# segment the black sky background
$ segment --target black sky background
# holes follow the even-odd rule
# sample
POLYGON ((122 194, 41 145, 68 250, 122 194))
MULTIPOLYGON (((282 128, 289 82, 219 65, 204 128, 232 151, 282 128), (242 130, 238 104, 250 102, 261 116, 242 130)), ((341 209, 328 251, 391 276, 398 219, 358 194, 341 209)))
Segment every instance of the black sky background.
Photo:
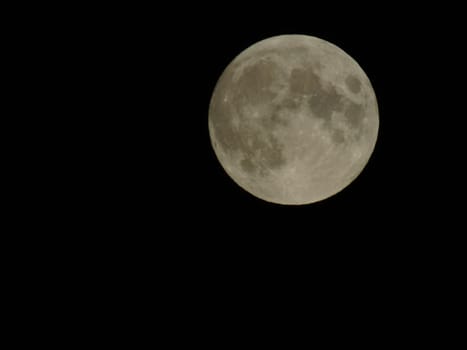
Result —
POLYGON ((314 221, 313 227, 347 235, 349 230, 371 235, 386 224, 395 231, 402 232, 417 224, 417 219, 433 199, 443 195, 433 183, 438 171, 436 165, 444 156, 434 139, 443 129, 442 123, 437 123, 437 108, 445 108, 434 105, 445 92, 438 58, 443 46, 447 45, 445 34, 437 31, 432 22, 421 13, 388 12, 384 7, 376 7, 373 11, 343 9, 337 15, 329 10, 321 15, 308 15, 312 9, 304 9, 303 13, 274 11, 270 14, 266 10, 259 18, 256 12, 249 15, 218 10, 225 17, 214 12, 197 26, 188 21, 187 36, 180 34, 170 48, 176 53, 167 59, 181 69, 179 78, 174 81, 174 103, 184 116, 183 121, 173 120, 177 133, 181 131, 182 142, 174 147, 188 159, 174 167, 181 170, 181 183, 186 183, 191 196, 184 196, 183 203, 189 208, 200 207, 240 229, 242 225, 230 221, 234 212, 237 222, 247 221, 258 231, 280 232, 280 228, 290 232, 307 232, 308 221, 314 221), (325 201, 304 207, 287 207, 266 203, 241 190, 224 172, 218 163, 212 150, 207 132, 207 111, 211 94, 218 78, 228 63, 245 48, 262 39, 285 33, 299 33, 317 36, 338 45, 356 59, 370 78, 378 99, 380 114, 380 132, 375 151, 368 165, 354 183, 339 194, 325 201), (181 80, 184 86, 184 101, 178 101, 181 80), (198 157, 203 154, 202 167, 198 157))
POLYGON ((451 87, 459 75, 460 50, 453 49, 458 38, 457 24, 451 12, 383 6, 379 4, 369 8, 287 9, 232 9, 225 5, 203 9, 183 7, 183 12, 145 11, 139 9, 106 23, 96 44, 96 51, 104 47, 103 78, 110 90, 104 94, 110 107, 90 116, 99 120, 96 136, 106 135, 95 166, 103 171, 94 182, 97 191, 90 196, 91 216, 105 233, 93 238, 99 248, 109 244, 118 261, 133 260, 144 271, 158 261, 169 278, 176 282, 226 285, 231 277, 243 284, 273 278, 277 274, 295 284, 305 274, 313 273, 325 280, 338 275, 340 281, 383 286, 390 280, 397 285, 415 286, 422 280, 445 274, 458 263, 457 242, 461 237, 456 223, 462 207, 457 199, 460 193, 457 149, 456 118, 453 109, 456 90, 451 87), (235 56, 252 44, 267 37, 287 33, 309 34, 330 41, 351 55, 364 69, 373 85, 379 105, 380 127, 376 148, 366 168, 354 182, 340 193, 324 201, 305 206, 282 206, 260 200, 238 187, 222 169, 211 147, 208 131, 208 109, 212 92, 219 76, 235 56))
POLYGON ((10 27, 25 34, 16 44, 27 53, 16 53, 25 79, 17 82, 34 96, 20 99, 16 106, 33 110, 18 119, 33 137, 26 147, 27 158, 18 159, 28 167, 21 178, 26 194, 16 198, 34 214, 21 214, 16 223, 34 227, 17 236, 21 242, 18 256, 27 255, 24 271, 38 279, 29 289, 40 293, 38 286, 59 285, 47 298, 68 298, 63 305, 85 311, 88 325, 100 311, 104 320, 145 320, 167 308, 163 324, 180 338, 179 329, 193 329, 194 336, 203 337, 198 327, 221 336, 229 331, 217 320, 235 320, 256 332, 256 319, 285 320, 278 315, 303 310, 302 320, 321 308, 325 309, 320 324, 343 318, 344 329, 359 317, 367 319, 360 326, 367 333, 384 334, 375 319, 393 319, 411 333, 421 317, 428 320, 453 298, 462 260, 463 216, 464 138, 462 134, 464 68, 462 12, 445 4, 402 5, 397 3, 351 4, 324 3, 233 3, 192 3, 133 5, 121 3, 60 7, 35 4, 47 15, 39 16, 33 7, 27 7, 35 21, 28 27, 10 27), (360 64, 372 83, 379 105, 380 129, 375 151, 360 176, 347 188, 327 200, 306 206, 283 206, 262 201, 238 187, 223 170, 211 146, 208 131, 208 107, 218 77, 237 54, 258 41, 279 34, 304 34, 320 37, 342 48, 360 64), (138 317, 121 317, 127 313, 138 317))
MULTIPOLYGON (((263 289, 276 279, 306 292, 317 281, 338 287, 328 292, 338 299, 344 289, 358 300, 372 300, 383 308, 395 309, 409 301, 421 307, 423 298, 419 290, 426 290, 434 279, 447 284, 460 259, 455 242, 461 239, 456 223, 462 207, 456 198, 460 197, 458 159, 457 117, 453 101, 457 94, 454 88, 462 61, 461 50, 456 50, 459 34, 455 10, 426 7, 413 8, 379 3, 371 5, 320 8, 313 5, 294 7, 244 7, 225 4, 214 7, 184 9, 184 15, 168 14, 169 21, 155 24, 152 18, 139 21, 128 41, 144 54, 141 66, 135 65, 136 81, 142 84, 134 89, 136 104, 141 99, 141 115, 130 108, 133 118, 130 139, 132 152, 128 158, 138 172, 131 174, 129 198, 135 200, 114 219, 129 228, 140 228, 145 232, 138 241, 126 237, 138 251, 142 242, 149 251, 155 245, 170 273, 175 268, 184 285, 212 285, 225 298, 247 286, 263 289), (305 206, 283 206, 261 201, 238 187, 222 169, 211 147, 208 131, 208 108, 212 92, 221 73, 236 55, 256 42, 271 36, 288 33, 313 35, 334 43, 354 58, 366 72, 374 88, 379 105, 380 121, 379 135, 375 150, 366 168, 354 182, 340 193, 324 201, 305 206), (349 285, 373 290, 369 295, 349 292, 349 285), (375 299, 393 295, 395 300, 382 305, 375 299)), ((219 296, 209 294, 215 301, 219 296)))
POLYGON ((445 218, 457 215, 457 205, 451 200, 457 193, 450 188, 459 174, 453 168, 457 138, 446 136, 455 134, 453 104, 444 101, 455 99, 456 91, 450 87, 458 75, 456 65, 461 61, 460 52, 453 49, 458 36, 455 12, 425 7, 412 9, 393 5, 353 6, 321 9, 310 6, 281 8, 231 8, 227 5, 200 9, 192 5, 180 13, 155 9, 151 11, 134 10, 122 18, 117 17, 103 27, 101 43, 117 56, 114 60, 101 62, 116 82, 108 96, 119 118, 109 117, 109 125, 117 131, 109 134, 119 152, 110 151, 111 164, 120 163, 119 190, 110 194, 116 203, 122 203, 117 219, 158 230, 156 222, 169 222, 169 226, 159 229, 176 232, 191 245, 210 246, 210 242, 241 247, 254 246, 257 250, 267 241, 278 247, 283 244, 302 249, 323 242, 330 250, 336 242, 344 251, 350 246, 379 254, 397 249, 412 249, 421 244, 435 244, 441 232, 450 231, 452 220, 445 218), (230 179, 219 164, 211 147, 207 126, 209 101, 218 78, 234 57, 250 45, 267 37, 288 33, 313 35, 332 42, 348 53, 363 67, 373 85, 379 105, 380 121, 379 136, 374 153, 361 175, 342 192, 324 201, 305 206, 283 206, 265 202, 244 191, 230 179))
MULTIPOLYGON (((446 7, 406 7, 393 4, 320 6, 311 4, 292 6, 215 5, 183 4, 179 9, 149 5, 144 7, 115 4, 64 11, 52 21, 39 18, 41 30, 27 32, 29 40, 38 43, 28 57, 36 57, 32 67, 43 80, 50 81, 49 72, 56 71, 54 91, 38 101, 38 106, 50 100, 57 117, 46 124, 52 132, 59 126, 62 131, 53 135, 72 147, 58 147, 50 141, 50 152, 62 152, 60 169, 49 177, 49 181, 61 184, 57 200, 61 221, 82 229, 89 227, 106 233, 91 236, 98 247, 112 242, 118 246, 131 246, 135 251, 154 247, 184 255, 195 261, 202 256, 211 256, 210 260, 231 259, 240 251, 249 257, 268 255, 273 262, 277 256, 308 258, 313 250, 318 254, 348 257, 366 255, 368 264, 375 259, 395 262, 391 256, 395 251, 409 259, 414 257, 413 252, 431 254, 441 246, 448 250, 457 238, 455 223, 462 210, 461 184, 462 137, 458 137, 463 116, 458 108, 463 56, 459 43, 462 38, 456 10, 446 7), (223 70, 243 50, 260 40, 280 34, 304 34, 320 37, 340 47, 357 61, 367 74, 374 88, 379 105, 380 127, 375 150, 363 172, 346 189, 326 200, 306 206, 283 206, 262 201, 243 190, 228 177, 214 155, 208 132, 208 107, 213 89, 223 70), (72 201, 74 210, 62 203, 72 201)), ((42 119, 35 119, 38 125, 44 126, 42 119)))

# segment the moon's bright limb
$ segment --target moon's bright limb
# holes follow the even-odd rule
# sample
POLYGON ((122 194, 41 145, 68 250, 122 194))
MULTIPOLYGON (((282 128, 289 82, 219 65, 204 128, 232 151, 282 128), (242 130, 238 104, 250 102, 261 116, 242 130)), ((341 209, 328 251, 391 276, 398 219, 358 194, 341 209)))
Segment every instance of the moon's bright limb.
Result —
POLYGON ((209 111, 209 132, 216 155, 224 169, 235 182, 250 193, 266 201, 283 204, 306 204, 322 200, 335 194, 350 184, 360 173, 367 163, 376 143, 379 124, 377 101, 369 80, 363 70, 352 58, 339 48, 321 39, 303 35, 282 35, 261 41, 246 49, 231 62, 220 77, 213 93, 209 111))

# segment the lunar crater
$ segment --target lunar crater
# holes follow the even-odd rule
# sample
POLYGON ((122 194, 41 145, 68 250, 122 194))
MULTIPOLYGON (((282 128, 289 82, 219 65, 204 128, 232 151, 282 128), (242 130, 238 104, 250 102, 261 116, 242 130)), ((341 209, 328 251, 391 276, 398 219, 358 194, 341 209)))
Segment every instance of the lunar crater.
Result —
POLYGON ((361 90, 361 82, 358 78, 353 75, 350 75, 346 78, 345 83, 350 91, 355 94, 359 93, 361 90))

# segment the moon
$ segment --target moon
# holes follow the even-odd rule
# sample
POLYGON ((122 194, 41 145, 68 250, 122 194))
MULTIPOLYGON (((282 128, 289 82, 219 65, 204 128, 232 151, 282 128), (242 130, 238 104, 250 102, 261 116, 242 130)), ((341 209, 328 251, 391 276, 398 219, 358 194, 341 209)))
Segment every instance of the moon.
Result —
POLYGON ((265 39, 252 45, 235 57, 222 73, 214 89, 210 103, 208 121, 211 144, 220 163, 227 173, 239 186, 253 195, 268 202, 289 205, 299 205, 313 203, 331 197, 349 185, 362 171, 368 162, 376 144, 379 125, 377 100, 369 79, 357 62, 337 46, 319 38, 303 35, 282 35, 265 39))

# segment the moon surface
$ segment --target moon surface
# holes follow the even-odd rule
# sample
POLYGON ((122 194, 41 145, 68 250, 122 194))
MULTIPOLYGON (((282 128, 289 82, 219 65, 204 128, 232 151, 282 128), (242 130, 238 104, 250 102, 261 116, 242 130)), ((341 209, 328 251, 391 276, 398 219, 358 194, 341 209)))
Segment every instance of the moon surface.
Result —
POLYGON ((226 68, 216 84, 209 107, 209 132, 213 148, 220 163, 230 177, 241 187, 253 195, 269 202, 291 205, 307 204, 323 200, 337 193, 349 185, 361 172, 367 163, 374 149, 378 133, 379 121, 376 97, 368 77, 356 61, 335 45, 316 37, 301 35, 281 35, 257 42, 239 54, 226 68))

